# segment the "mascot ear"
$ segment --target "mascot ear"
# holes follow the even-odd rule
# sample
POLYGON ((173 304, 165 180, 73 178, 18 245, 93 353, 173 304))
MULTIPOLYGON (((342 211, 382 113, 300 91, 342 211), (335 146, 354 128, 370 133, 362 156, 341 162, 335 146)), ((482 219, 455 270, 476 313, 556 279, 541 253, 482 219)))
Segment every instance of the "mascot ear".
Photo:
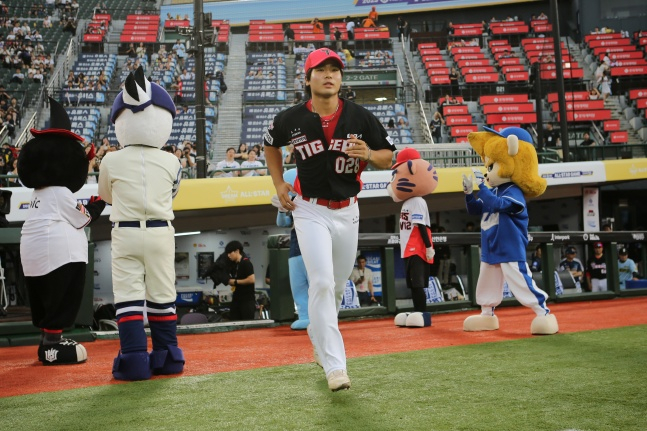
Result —
POLYGON ((127 94, 132 98, 137 101, 139 101, 139 97, 137 89, 137 84, 135 78, 135 77, 131 72, 127 77, 124 85, 124 89, 125 89, 127 94))
POLYGON ((484 149, 486 141, 493 135, 491 132, 472 132, 468 134, 468 141, 470 145, 476 152, 478 154, 484 159, 484 149))
POLYGON ((519 149, 519 141, 517 136, 513 135, 510 135, 507 137, 508 153, 510 156, 514 156, 518 153, 519 149))
POLYGON ((141 66, 135 71, 135 75, 134 73, 136 83, 145 91, 146 91, 146 78, 144 74, 144 71, 142 66, 141 66))

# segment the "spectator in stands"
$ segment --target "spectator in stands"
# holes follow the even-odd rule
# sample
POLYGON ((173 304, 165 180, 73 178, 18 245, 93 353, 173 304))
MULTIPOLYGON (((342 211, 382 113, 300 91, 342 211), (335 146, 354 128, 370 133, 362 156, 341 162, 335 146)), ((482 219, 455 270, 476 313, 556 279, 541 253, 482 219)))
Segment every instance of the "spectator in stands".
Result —
POLYGON ((133 43, 129 43, 128 47, 125 53, 128 57, 132 58, 136 58, 137 56, 137 51, 133 43))
POLYGON ((264 162, 265 160, 264 146, 262 145, 257 144, 252 147, 252 149, 256 152, 257 156, 257 160, 264 162))
POLYGON ((73 17, 71 17, 71 16, 67 18, 67 21, 64 26, 62 31, 65 32, 70 32, 73 36, 77 36, 76 35, 77 24, 73 17))
POLYGON ((294 54, 294 45, 295 35, 294 31, 290 26, 289 24, 285 24, 284 27, 284 36, 287 40, 288 54, 294 54))
MULTIPOLYGON (((257 160, 257 156, 256 151, 253 149, 248 152, 248 159, 241 163, 241 168, 259 168, 264 166, 263 163, 257 160)), ((242 176, 263 176, 267 173, 266 169, 250 169, 246 171, 242 171, 242 176)))
POLYGON ((595 145, 595 141, 594 140, 590 138, 590 134, 587 132, 586 131, 583 135, 583 140, 580 144, 580 146, 590 146, 595 145))
POLYGON ((451 67, 449 75, 450 83, 451 83, 452 95, 460 94, 459 91, 459 74, 456 68, 455 67, 451 67))
POLYGON ((399 129, 408 128, 409 126, 407 119, 404 117, 400 116, 397 120, 397 128, 399 129))
POLYGON ((368 17, 364 19, 361 24, 361 27, 366 28, 373 28, 377 27, 376 23, 370 18, 369 19, 368 17))
POLYGON ((602 77, 600 84, 600 92, 602 96, 603 100, 605 100, 606 102, 607 97, 611 95, 611 82, 610 73, 607 69, 607 71, 605 71, 602 77))
POLYGON ((395 122, 394 118, 390 118, 387 124, 386 128, 389 129, 396 129, 395 122))
POLYGON ((49 15, 45 17, 42 24, 43 28, 50 29, 48 28, 52 28, 52 24, 50 16, 49 15))
POLYGON ((240 143, 237 151, 236 152, 234 156, 234 160, 240 163, 248 159, 248 148, 246 143, 240 143))
POLYGON ((263 73, 263 69, 259 67, 254 75, 254 79, 263 79, 265 78, 263 73))
POLYGON ((546 130, 544 136, 544 146, 553 148, 559 146, 560 140, 559 134, 553 127, 553 123, 548 123, 546 126, 546 130))
POLYGON ((294 153, 294 146, 292 144, 282 147, 282 149, 283 161, 284 165, 292 165, 296 163, 296 157, 294 153))
POLYGON ((608 66, 611 66, 610 52, 611 51, 607 50, 604 55, 602 62, 608 66))
POLYGON ((353 19, 349 16, 345 19, 347 34, 347 35, 349 42, 354 40, 354 35, 355 23, 353 19))
POLYGON ((398 16, 397 21, 398 40, 402 42, 404 35, 405 37, 405 22, 406 22, 402 16, 398 16))
POLYGON ((222 169, 229 169, 240 168, 240 164, 234 160, 234 155, 236 154, 236 150, 232 147, 228 147, 226 151, 226 155, 225 159, 217 163, 214 168, 209 167, 209 171, 215 171, 212 176, 215 177, 236 177, 240 176, 240 171, 222 172, 222 169))
POLYGON ((548 18, 548 16, 542 11, 537 17, 536 19, 541 20, 547 20, 548 18))
POLYGON ((342 50, 342 34, 339 28, 336 28, 334 34, 335 39, 336 43, 336 50, 339 52, 343 51, 342 50))
POLYGON ((172 49, 176 55, 181 65, 185 64, 184 63, 184 60, 186 56, 186 48, 184 44, 185 43, 182 43, 180 39, 177 39, 175 44, 173 45, 172 49))
POLYGON ((449 21, 446 30, 446 32, 448 36, 453 36, 454 34, 454 29, 453 22, 451 21, 449 21))
POLYGON ((143 42, 140 42, 139 45, 136 50, 136 56, 140 58, 146 58, 147 60, 146 48, 143 42))
POLYGON ((432 135, 434 143, 439 143, 442 138, 442 126, 446 123, 442 115, 438 110, 434 114, 432 119, 429 125, 432 135))
POLYGON ((182 73, 180 75, 180 79, 183 81, 191 80, 195 79, 195 74, 191 72, 188 72, 186 68, 184 68, 183 70, 182 68, 182 73))
POLYGON ((601 96, 601 95, 597 88, 593 87, 589 90, 589 100, 596 100, 600 98, 601 96))
POLYGON ((351 86, 348 86, 346 90, 345 97, 347 100, 351 101, 355 101, 356 97, 356 93, 355 92, 352 88, 351 86))
POLYGON ((319 18, 314 18, 311 23, 313 25, 313 29, 312 32, 316 34, 320 34, 324 32, 323 24, 317 19, 319 18))
POLYGON ((371 10, 368 15, 368 18, 372 20, 375 24, 377 24, 379 19, 379 15, 376 9, 376 6, 372 6, 371 10))
POLYGON ((10 82, 20 83, 21 85, 24 80, 25 76, 22 72, 20 68, 17 68, 15 72, 10 80, 10 82))

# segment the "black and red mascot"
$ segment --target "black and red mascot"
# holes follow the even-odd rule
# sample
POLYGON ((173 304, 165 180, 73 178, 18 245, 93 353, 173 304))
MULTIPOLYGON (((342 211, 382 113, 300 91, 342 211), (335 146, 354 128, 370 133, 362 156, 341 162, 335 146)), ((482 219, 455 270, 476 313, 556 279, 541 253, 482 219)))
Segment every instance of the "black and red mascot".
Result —
POLYGON ((75 341, 62 337, 63 329, 73 326, 82 301, 88 257, 88 242, 84 228, 100 216, 106 204, 100 198, 94 198, 86 205, 81 204, 74 195, 85 184, 88 173, 89 156, 83 144, 84 139, 71 131, 71 122, 63 106, 50 97, 50 127, 42 130, 30 129, 33 138, 22 147, 18 160, 19 178, 23 185, 33 189, 26 220, 22 228, 20 249, 22 266, 30 302, 33 324, 41 330, 41 339, 38 349, 38 359, 45 365, 73 364, 86 362, 87 352, 83 346, 75 341))

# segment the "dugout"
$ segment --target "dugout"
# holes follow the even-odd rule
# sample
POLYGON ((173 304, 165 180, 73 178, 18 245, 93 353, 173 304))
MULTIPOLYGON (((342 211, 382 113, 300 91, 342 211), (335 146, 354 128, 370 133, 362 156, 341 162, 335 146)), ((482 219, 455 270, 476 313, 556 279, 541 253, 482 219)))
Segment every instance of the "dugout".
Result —
MULTIPOLYGON (((40 329, 34 326, 31 322, 30 306, 20 260, 20 248, 21 228, 0 228, 0 257, 2 264, 2 278, 0 282, 0 347, 27 345, 37 345, 40 341, 40 329)), ((64 336, 80 342, 91 341, 95 339, 90 330, 93 323, 94 259, 94 245, 92 241, 90 228, 85 228, 85 232, 88 239, 88 264, 86 268, 86 280, 81 305, 73 327, 64 329, 64 336)))
MULTIPOLYGON (((610 299, 616 297, 641 296, 647 295, 647 288, 640 288, 620 290, 618 279, 618 247, 640 244, 639 250, 640 260, 639 271, 644 276, 647 263, 647 248, 645 242, 647 232, 639 231, 616 232, 530 232, 528 250, 533 250, 539 244, 542 249, 542 272, 533 274, 535 281, 549 296, 549 301, 558 302, 587 301, 597 299, 610 299), (567 289, 566 293, 557 296, 554 273, 557 268, 562 251, 571 246, 575 246, 583 252, 578 254, 584 265, 591 254, 594 242, 603 242, 607 266, 608 292, 592 292, 572 293, 572 289, 567 289)), ((339 311, 340 318, 392 314, 412 310, 411 306, 404 305, 401 275, 398 271, 396 262, 399 257, 399 234, 359 234, 358 251, 378 250, 381 259, 382 291, 381 306, 339 311)), ((478 308, 475 297, 476 283, 478 279, 480 263, 480 233, 433 233, 434 246, 461 246, 469 250, 467 254, 468 264, 461 273, 454 275, 462 281, 467 299, 427 303, 427 309, 432 312, 449 311, 478 308)), ((288 269, 289 245, 289 235, 273 235, 268 238, 269 260, 272 271, 272 281, 270 289, 270 296, 272 303, 272 319, 278 322, 295 320, 295 308, 290 288, 288 269)), ((505 298, 500 306, 521 305, 513 298, 505 298)), ((442 286, 443 290, 456 286, 451 281, 448 286, 442 286)), ((561 280, 563 274, 558 274, 561 280)))

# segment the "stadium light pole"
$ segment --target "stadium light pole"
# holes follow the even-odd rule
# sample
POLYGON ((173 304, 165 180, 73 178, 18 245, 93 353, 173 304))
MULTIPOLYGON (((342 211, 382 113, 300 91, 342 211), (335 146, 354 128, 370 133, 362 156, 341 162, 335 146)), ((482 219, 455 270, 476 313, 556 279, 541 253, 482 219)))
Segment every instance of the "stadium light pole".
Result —
POLYGON ((563 162, 569 162, 569 147, 567 118, 563 69, 560 35, 560 31, 558 7, 557 0, 551 0, 550 5, 551 20, 553 25, 553 39, 555 55, 557 85, 560 121, 560 132, 563 157, 562 155, 563 162))
POLYGON ((206 178, 206 161, 207 157, 206 142, 205 94, 204 87, 205 80, 204 55, 204 25, 203 0, 194 0, 194 28, 195 54, 195 67, 196 105, 195 109, 196 119, 196 145, 197 155, 196 159, 197 169, 197 178, 206 178))

